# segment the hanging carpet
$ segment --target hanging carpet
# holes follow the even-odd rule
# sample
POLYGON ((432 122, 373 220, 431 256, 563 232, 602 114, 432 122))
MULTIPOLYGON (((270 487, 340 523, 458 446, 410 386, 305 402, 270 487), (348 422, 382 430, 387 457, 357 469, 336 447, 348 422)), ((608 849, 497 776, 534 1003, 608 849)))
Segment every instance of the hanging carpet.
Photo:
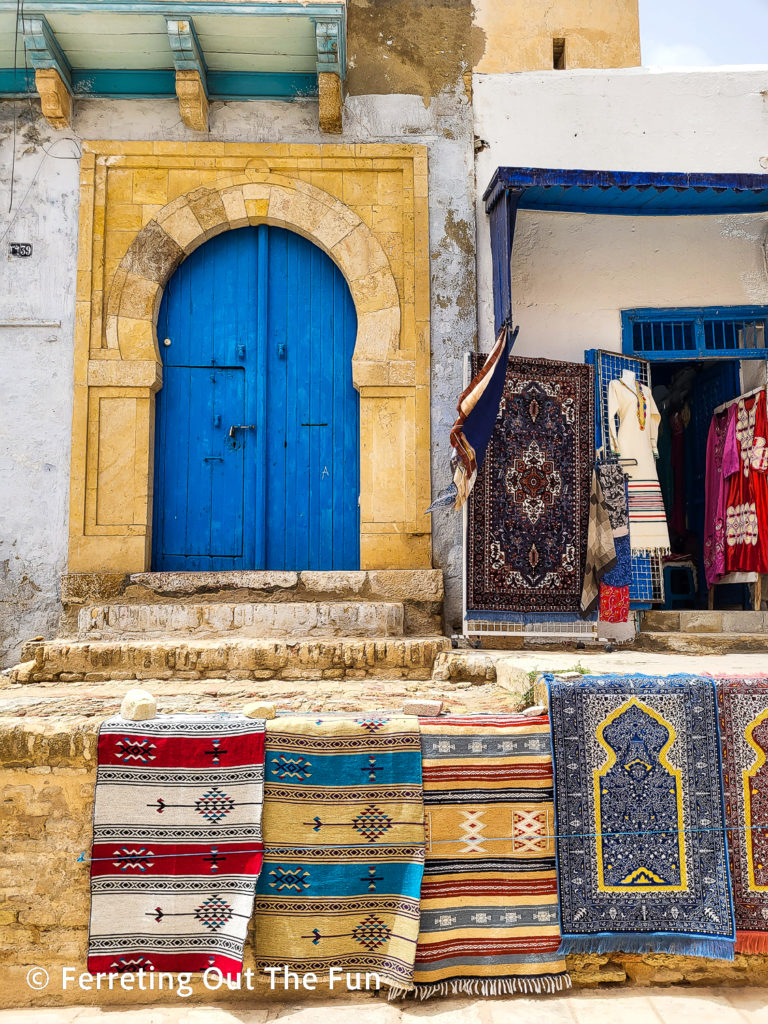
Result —
POLYGON ((264 722, 237 715, 196 715, 176 714, 133 723, 116 716, 102 723, 98 741, 98 764, 94 806, 88 970, 92 973, 148 971, 201 972, 212 966, 235 977, 242 969, 243 948, 262 859, 261 826, 264 762, 264 722))
POLYGON ((727 821, 729 826, 728 839, 736 918, 736 952, 768 954, 768 824, 768 769, 765 763, 768 752, 768 682, 763 679, 723 679, 717 681, 721 731, 727 821))
MULTIPOLYGON (((591 475, 594 458, 594 391, 592 366, 540 359, 510 358, 497 421, 469 504, 467 552, 467 607, 475 612, 566 612, 578 615, 586 557, 591 475)), ((477 357, 473 357, 473 373, 477 367, 477 357)))
POLYGON ((586 677, 576 680, 549 679, 554 772, 559 891, 564 953, 648 952, 684 954, 733 959, 735 932, 725 837, 719 737, 714 683, 711 678, 630 676, 586 677))
MULTIPOLYGON (((260 970, 284 966, 301 976, 309 972, 326 982, 332 969, 378 975, 381 985, 397 993, 412 990, 424 850, 424 823, 419 732, 417 718, 366 716, 350 719, 320 716, 316 718, 288 717, 267 722, 264 834, 265 858, 254 911, 255 963, 260 970)), ((335 974, 336 987, 344 981, 335 974)))
POLYGON ((427 844, 414 979, 420 997, 461 992, 487 995, 508 992, 552 992, 571 985, 563 960, 557 953, 560 942, 557 908, 551 757, 547 717, 485 716, 444 717, 420 720, 427 844))

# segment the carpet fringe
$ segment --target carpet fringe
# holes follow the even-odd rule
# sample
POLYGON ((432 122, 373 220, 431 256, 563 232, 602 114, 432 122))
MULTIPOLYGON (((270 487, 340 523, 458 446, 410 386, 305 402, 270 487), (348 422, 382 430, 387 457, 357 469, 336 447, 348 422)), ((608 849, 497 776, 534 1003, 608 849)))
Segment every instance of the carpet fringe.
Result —
POLYGON ((416 984, 414 995, 422 1000, 438 996, 460 995, 481 996, 490 996, 520 994, 551 994, 570 988, 572 983, 568 973, 555 974, 526 977, 488 978, 460 978, 428 984, 416 984))
POLYGON ((718 938, 707 938, 699 936, 674 935, 666 933, 617 933, 610 934, 563 936, 558 952, 560 956, 579 953, 605 954, 610 953, 650 953, 694 956, 713 959, 734 960, 734 939, 718 938))
POLYGON ((391 984, 388 993, 388 1001, 404 998, 414 990, 408 989, 403 987, 391 984))
POLYGON ((737 931, 736 936, 736 944, 735 949, 737 953, 754 954, 764 954, 768 953, 768 932, 746 931, 737 931))

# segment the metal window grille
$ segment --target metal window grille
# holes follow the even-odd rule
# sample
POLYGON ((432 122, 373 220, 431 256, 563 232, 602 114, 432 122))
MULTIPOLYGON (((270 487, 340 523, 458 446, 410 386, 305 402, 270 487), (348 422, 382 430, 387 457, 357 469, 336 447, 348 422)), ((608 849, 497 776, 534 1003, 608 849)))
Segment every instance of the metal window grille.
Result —
POLYGON ((668 359, 703 358, 730 353, 739 353, 740 358, 766 358, 766 325, 768 321, 768 307, 728 307, 721 309, 710 307, 681 309, 630 309, 622 312, 624 348, 647 359, 668 359))
MULTIPOLYGON (((608 408, 608 388, 611 381, 620 377, 624 369, 632 370, 640 382, 651 386, 650 363, 645 360, 606 351, 598 351, 596 361, 596 386, 598 391, 599 413, 599 443, 605 453, 610 451, 608 408)), ((664 603, 664 587, 662 559, 660 555, 647 555, 632 554, 632 579, 630 587, 630 601, 640 604, 664 603)))

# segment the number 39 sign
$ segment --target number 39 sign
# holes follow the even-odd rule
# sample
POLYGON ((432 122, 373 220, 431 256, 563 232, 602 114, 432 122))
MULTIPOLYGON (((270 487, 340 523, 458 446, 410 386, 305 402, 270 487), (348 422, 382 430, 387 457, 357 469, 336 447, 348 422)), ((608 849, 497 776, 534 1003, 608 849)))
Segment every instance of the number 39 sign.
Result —
POLYGON ((30 257, 32 255, 33 247, 31 243, 11 242, 8 247, 8 251, 9 257, 20 258, 30 257))

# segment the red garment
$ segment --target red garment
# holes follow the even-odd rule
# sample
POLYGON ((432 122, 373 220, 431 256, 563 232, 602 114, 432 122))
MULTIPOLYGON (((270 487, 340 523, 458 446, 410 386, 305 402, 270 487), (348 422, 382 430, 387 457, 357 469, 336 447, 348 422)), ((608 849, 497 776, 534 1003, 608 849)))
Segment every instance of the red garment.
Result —
POLYGON ((599 617, 601 621, 614 623, 627 622, 630 608, 628 586, 614 587, 601 582, 599 593, 599 617))
POLYGON ((758 395, 738 402, 736 418, 735 444, 739 468, 730 479, 726 512, 726 572, 768 572, 768 425, 765 391, 760 391, 758 395))

